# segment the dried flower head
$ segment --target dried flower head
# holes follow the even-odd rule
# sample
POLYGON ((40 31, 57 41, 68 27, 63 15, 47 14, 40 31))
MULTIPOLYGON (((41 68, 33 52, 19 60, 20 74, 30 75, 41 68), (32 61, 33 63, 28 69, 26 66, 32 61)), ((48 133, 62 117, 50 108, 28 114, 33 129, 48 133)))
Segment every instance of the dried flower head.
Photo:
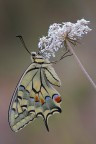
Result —
POLYGON ((88 27, 89 21, 84 20, 86 19, 80 19, 82 20, 78 20, 77 23, 65 22, 64 22, 61 24, 53 23, 55 24, 50 25, 48 32, 48 36, 44 36, 41 38, 40 39, 38 44, 39 52, 43 54, 44 56, 45 57, 49 59, 51 56, 55 57, 55 54, 57 51, 65 46, 66 48, 66 40, 67 40, 73 44, 75 45, 79 39, 80 40, 83 36, 85 34, 86 34, 92 30, 88 27))

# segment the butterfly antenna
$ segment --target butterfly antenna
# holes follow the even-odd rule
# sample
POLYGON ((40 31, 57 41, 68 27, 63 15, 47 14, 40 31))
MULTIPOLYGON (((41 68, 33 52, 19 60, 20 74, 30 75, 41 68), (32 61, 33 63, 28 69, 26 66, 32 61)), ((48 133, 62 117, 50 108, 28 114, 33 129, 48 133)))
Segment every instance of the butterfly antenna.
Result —
POLYGON ((26 50, 27 50, 27 51, 31 56, 31 53, 26 46, 26 45, 22 36, 20 35, 15 36, 18 37, 26 50))

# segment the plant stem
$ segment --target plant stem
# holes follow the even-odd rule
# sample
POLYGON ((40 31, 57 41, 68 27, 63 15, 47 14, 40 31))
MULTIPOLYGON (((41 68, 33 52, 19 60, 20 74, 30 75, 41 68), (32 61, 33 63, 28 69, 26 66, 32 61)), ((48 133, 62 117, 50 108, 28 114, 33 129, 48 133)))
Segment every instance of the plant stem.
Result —
POLYGON ((73 46, 71 46, 69 41, 66 41, 68 47, 70 51, 74 56, 78 63, 81 68, 81 69, 84 73, 88 79, 95 89, 96 89, 96 85, 90 76, 87 72, 85 68, 84 67, 75 53, 72 47, 73 46))

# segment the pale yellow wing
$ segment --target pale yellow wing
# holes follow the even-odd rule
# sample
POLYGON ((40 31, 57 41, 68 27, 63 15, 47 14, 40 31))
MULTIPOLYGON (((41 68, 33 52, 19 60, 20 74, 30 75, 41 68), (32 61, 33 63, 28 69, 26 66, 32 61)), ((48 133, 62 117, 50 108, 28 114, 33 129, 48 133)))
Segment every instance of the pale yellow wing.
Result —
POLYGON ((54 75, 57 80, 52 79, 52 81, 48 76, 46 71, 50 71, 42 67, 35 67, 37 66, 32 64, 29 67, 25 72, 21 78, 19 82, 13 95, 9 110, 9 121, 11 129, 16 132, 18 131, 35 118, 40 115, 41 116, 45 119, 44 120, 47 130, 49 131, 48 124, 48 116, 56 112, 61 112, 60 104, 61 100, 61 98, 58 92, 53 88, 51 84, 54 84, 54 82, 57 84, 59 80, 56 74, 52 68, 51 67, 50 72, 52 76, 54 75), (57 83, 55 82, 56 80, 57 82, 57 83))

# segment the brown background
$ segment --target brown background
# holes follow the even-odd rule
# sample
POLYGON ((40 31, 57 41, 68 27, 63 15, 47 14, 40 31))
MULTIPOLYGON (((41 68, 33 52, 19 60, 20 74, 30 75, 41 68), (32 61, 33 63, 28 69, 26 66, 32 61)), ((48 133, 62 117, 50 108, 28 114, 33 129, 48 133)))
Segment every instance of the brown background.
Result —
POLYGON ((49 119, 49 123, 50 133, 47 132, 43 122, 42 118, 39 118, 32 123, 25 127, 24 129, 17 133, 12 132, 9 126, 8 121, 8 109, 11 98, 16 85, 19 79, 23 72, 31 62, 30 58, 27 52, 25 51, 20 42, 15 36, 18 34, 22 34, 30 51, 38 51, 37 45, 40 37, 47 34, 48 27, 55 22, 59 23, 68 21, 75 22, 79 19, 84 18, 91 21, 90 26, 93 30, 86 36, 81 40, 81 44, 74 50, 96 84, 96 0, 33 0, 0 0, 0 144, 96 144, 96 92, 84 75, 81 70, 74 58, 74 57, 67 58, 60 62, 56 65, 54 67, 60 78, 62 82, 62 85, 58 90, 61 94, 63 100, 62 105, 63 114, 56 114, 49 119))

